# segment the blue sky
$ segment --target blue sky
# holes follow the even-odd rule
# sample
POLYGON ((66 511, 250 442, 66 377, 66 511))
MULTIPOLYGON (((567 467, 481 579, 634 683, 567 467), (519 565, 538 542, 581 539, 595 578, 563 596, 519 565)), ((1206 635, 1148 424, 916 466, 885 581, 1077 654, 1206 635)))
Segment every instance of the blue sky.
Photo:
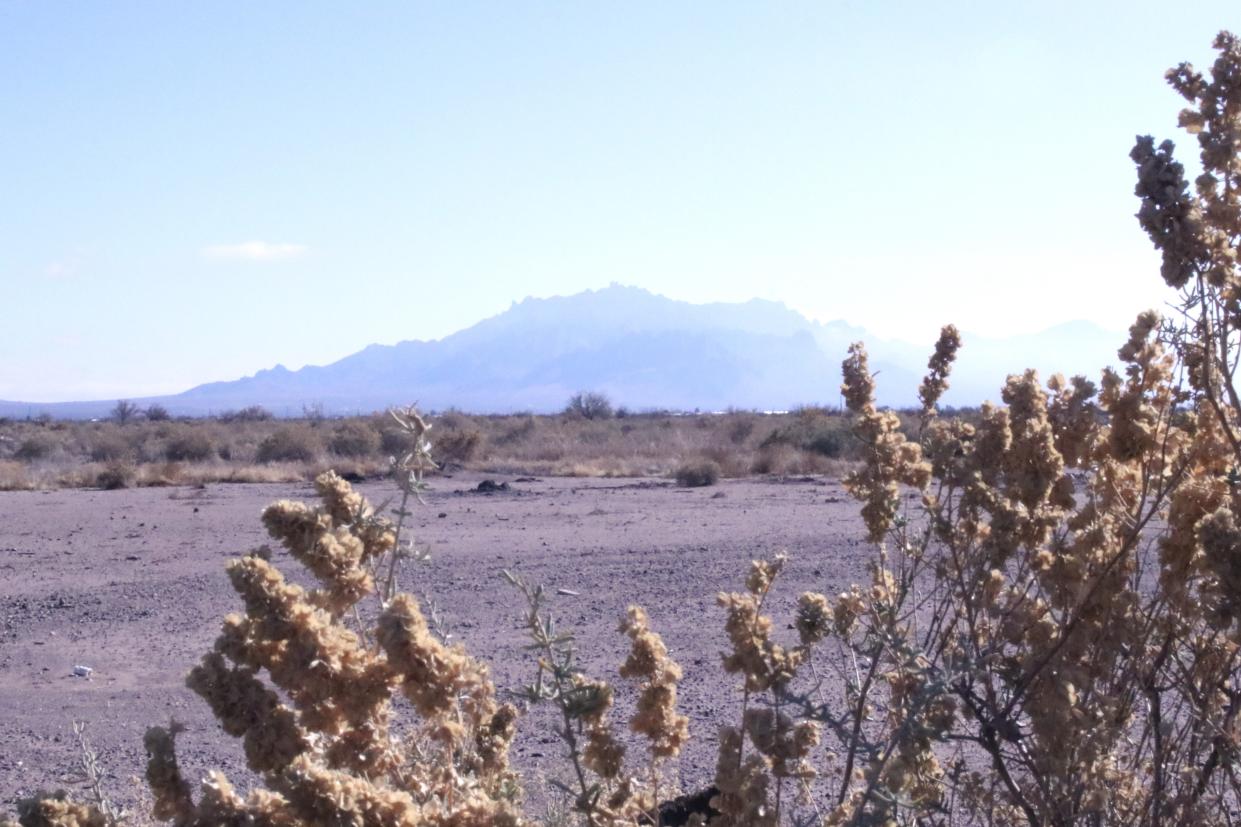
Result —
POLYGON ((924 342, 947 320, 986 335, 1031 331, 1080 317, 1122 330, 1137 311, 1164 299, 1154 252, 1137 226, 1129 150, 1136 132, 1175 138, 1189 159, 1193 143, 1174 128, 1180 99, 1162 83, 1162 71, 1183 59, 1207 66, 1216 30, 1241 27, 1237 3, 1204 2, 1177 9, 1165 3, 730 3, 124 3, 0 2, 0 287, 6 328, 0 340, 0 398, 48 401, 170 392, 277 364, 325 363, 375 342, 442 337, 529 296, 566 294, 619 281, 690 301, 777 299, 820 321, 842 318, 886 336, 924 342))

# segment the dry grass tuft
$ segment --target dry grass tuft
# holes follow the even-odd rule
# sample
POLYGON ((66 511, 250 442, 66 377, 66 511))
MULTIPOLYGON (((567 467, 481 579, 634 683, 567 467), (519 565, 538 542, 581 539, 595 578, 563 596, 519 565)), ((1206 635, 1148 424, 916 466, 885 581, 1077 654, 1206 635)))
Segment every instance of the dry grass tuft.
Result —
POLYGON ((678 485, 684 487, 705 487, 714 485, 720 480, 721 470, 717 463, 708 459, 699 459, 682 465, 676 469, 674 476, 678 485))
POLYGON ((106 490, 114 490, 128 488, 132 486, 136 478, 136 471, 132 465, 121 462, 112 462, 96 475, 96 485, 100 488, 106 490))
POLYGON ((13 491, 34 490, 39 487, 30 473, 26 464, 13 461, 0 460, 0 491, 13 491))

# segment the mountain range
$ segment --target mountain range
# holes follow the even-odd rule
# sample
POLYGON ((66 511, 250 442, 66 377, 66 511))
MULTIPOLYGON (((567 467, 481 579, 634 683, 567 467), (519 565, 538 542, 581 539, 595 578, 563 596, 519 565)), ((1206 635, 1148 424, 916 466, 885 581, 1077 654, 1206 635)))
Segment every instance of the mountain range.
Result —
MULTIPOLYGON (((756 299, 742 303, 695 304, 669 299, 639 288, 616 285, 564 297, 525 299, 504 312, 442 339, 369 346, 332 364, 289 370, 280 365, 237 380, 203 384, 174 395, 133 399, 141 405, 161 404, 175 415, 204 415, 259 404, 280 415, 298 415, 309 405, 330 414, 366 412, 415 401, 426 410, 459 409, 472 412, 556 411, 578 390, 600 391, 629 409, 720 410, 729 407, 777 411, 808 403, 839 405, 840 366, 850 342, 865 341, 876 377, 878 402, 895 407, 913 405, 931 348, 877 337, 842 321, 814 322, 779 302, 756 299)), ((1096 378, 1101 368, 1113 363, 1125 336, 1079 320, 1030 335, 987 339, 966 333, 943 404, 965 406, 996 398, 1007 374, 1029 367, 1096 378)), ((0 415, 20 417, 45 412, 65 419, 105 416, 116 400, 52 403, 0 401, 0 415)))

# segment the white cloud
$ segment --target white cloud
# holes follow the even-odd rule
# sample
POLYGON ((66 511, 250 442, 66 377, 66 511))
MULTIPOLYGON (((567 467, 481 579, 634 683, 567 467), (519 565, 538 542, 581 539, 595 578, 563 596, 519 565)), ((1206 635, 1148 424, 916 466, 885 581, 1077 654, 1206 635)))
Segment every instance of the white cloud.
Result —
POLYGON ((277 243, 261 241, 249 241, 236 244, 207 246, 202 251, 203 255, 209 258, 257 261, 272 261, 292 259, 305 253, 307 249, 304 245, 285 243, 277 243))

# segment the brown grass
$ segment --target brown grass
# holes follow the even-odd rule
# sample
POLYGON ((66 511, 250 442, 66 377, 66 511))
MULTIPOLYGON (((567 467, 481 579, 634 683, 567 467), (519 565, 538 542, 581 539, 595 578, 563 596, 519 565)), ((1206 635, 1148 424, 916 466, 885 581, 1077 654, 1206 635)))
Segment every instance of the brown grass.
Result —
MULTIPOLYGON (((283 482, 309 480, 329 465, 354 478, 376 477, 386 472, 390 458, 409 450, 404 437, 385 413, 341 419, 265 420, 239 417, 130 422, 0 421, 0 491, 102 486, 120 479, 127 486, 197 485, 215 482, 283 482)), ((567 415, 472 415, 453 410, 433 419, 432 442, 447 468, 516 475, 674 478, 678 468, 714 462, 722 479, 762 475, 840 474, 858 458, 856 440, 848 433, 849 419, 833 411, 809 407, 782 415, 740 411, 715 414, 642 413, 597 420, 567 415)))

